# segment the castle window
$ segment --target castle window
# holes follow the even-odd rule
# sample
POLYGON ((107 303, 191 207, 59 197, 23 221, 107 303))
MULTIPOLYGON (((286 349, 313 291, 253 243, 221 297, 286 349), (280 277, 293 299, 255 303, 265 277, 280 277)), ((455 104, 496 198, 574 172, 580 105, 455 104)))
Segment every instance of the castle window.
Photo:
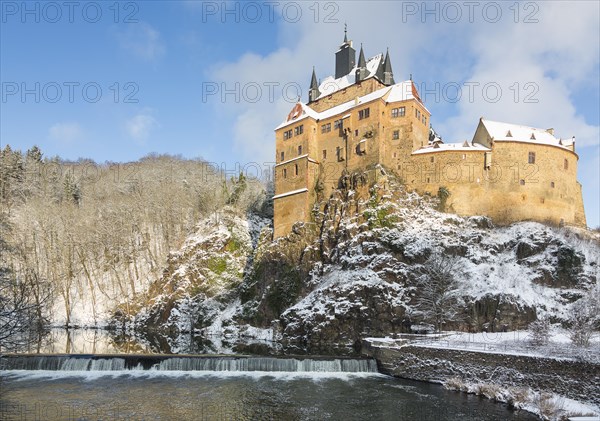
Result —
POLYGON ((393 154, 393 158, 397 158, 397 154, 395 151, 393 154))
POLYGON ((327 150, 323 150, 322 153, 322 159, 326 159, 327 157, 327 150))
POLYGON ((343 161, 344 159, 342 149, 341 147, 337 147, 336 150, 336 156, 338 161, 343 161))
POLYGON ((415 115, 418 121, 419 120, 421 119, 421 114, 420 110, 416 109, 415 110, 415 115))
POLYGON ((535 157, 535 152, 529 152, 528 157, 528 163, 531 164, 535 164, 535 160, 536 156, 535 157))
POLYGON ((284 161, 284 156, 285 156, 283 151, 281 151, 280 154, 280 161, 284 161))
POLYGON ((342 128, 343 124, 342 125, 343 121, 342 119, 338 119, 340 120, 335 120, 334 123, 334 129, 338 129, 342 128))
POLYGON ((292 131, 291 129, 286 131, 285 131, 283 135, 283 139, 286 140, 292 137, 292 131))
POLYGON ((553 180, 550 184, 551 189, 552 188, 555 188, 555 183, 553 180))
POLYGON ((370 115, 370 109, 368 108, 364 108, 366 109, 359 110, 358 114, 359 118, 359 120, 365 119, 369 117, 370 115))
POLYGON ((299 145, 298 148, 298 155, 302 155, 302 145, 299 145))
POLYGON ((287 178, 287 169, 283 169, 283 178, 287 178))
POLYGON ((434 162, 434 158, 433 155, 430 159, 430 162, 433 163, 434 162))
POLYGON ((299 135, 303 133, 303 125, 298 125, 300 126, 295 127, 294 132, 295 135, 299 135))
POLYGON ((396 118, 405 116, 405 107, 399 107, 391 110, 391 114, 392 118, 396 118))
POLYGON ((520 185, 525 185, 525 180, 523 179, 520 180, 520 185))
POLYGON ((298 171, 298 166, 296 163, 295 166, 295 174, 297 177, 299 170, 298 171))
POLYGON ((567 170, 569 165, 568 160, 566 159, 564 159, 564 169, 567 170))
POLYGON ((394 130, 393 132, 392 139, 395 140, 399 139, 399 130, 394 130))
POLYGON ((545 198, 541 198, 540 201, 542 204, 545 203, 545 198))
POLYGON ((321 126, 321 133, 326 133, 331 131, 331 123, 328 123, 321 126))
POLYGON ((400 107, 392 109, 391 114, 392 118, 396 118, 405 116, 405 107, 400 107))
POLYGON ((359 132, 357 128, 355 131, 355 136, 358 136, 359 132))

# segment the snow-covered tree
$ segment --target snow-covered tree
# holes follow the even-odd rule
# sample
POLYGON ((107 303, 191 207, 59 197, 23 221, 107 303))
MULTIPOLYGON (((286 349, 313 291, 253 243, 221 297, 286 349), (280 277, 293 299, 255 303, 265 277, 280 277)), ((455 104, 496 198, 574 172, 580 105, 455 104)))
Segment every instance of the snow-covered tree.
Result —
POLYGON ((539 319, 529 324, 528 329, 530 333, 530 340, 534 346, 539 346, 544 345, 548 343, 550 335, 550 323, 548 319, 544 318, 543 319, 539 319))
POLYGON ((591 338, 596 334, 600 328, 600 287, 596 285, 587 296, 574 303, 570 311, 569 320, 571 324, 569 329, 570 339, 575 345, 585 347, 589 346, 591 338))
POLYGON ((434 324, 439 332, 445 323, 457 320, 461 307, 461 302, 456 274, 460 269, 460 263, 456 258, 447 256, 440 254, 434 254, 422 265, 422 272, 419 277, 417 283, 416 310, 415 315, 423 319, 423 321, 434 324))

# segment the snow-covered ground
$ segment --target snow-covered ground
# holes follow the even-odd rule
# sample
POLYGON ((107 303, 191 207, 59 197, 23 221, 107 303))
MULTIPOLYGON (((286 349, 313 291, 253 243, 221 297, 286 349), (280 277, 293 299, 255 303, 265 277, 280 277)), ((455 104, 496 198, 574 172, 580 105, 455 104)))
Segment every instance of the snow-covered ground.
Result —
POLYGON ((532 344, 531 332, 526 331, 465 333, 467 332, 445 332, 437 334, 423 335, 417 335, 403 334, 396 337, 368 338, 366 340, 377 345, 389 347, 400 347, 408 345, 432 348, 452 349, 501 354, 537 356, 541 357, 565 359, 580 359, 600 363, 600 335, 596 335, 591 338, 589 347, 579 347, 574 345, 570 339, 568 331, 561 328, 555 327, 550 333, 547 344, 541 345, 532 344))

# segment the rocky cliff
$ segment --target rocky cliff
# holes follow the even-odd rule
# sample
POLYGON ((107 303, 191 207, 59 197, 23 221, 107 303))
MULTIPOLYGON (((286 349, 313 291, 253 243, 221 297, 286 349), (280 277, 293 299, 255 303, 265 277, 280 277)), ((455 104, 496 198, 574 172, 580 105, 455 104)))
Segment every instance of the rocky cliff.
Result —
POLYGON ((316 349, 333 345, 354 345, 364 337, 425 330, 435 327, 479 331, 522 329, 541 315, 555 322, 566 322, 570 306, 599 284, 598 266, 600 247, 597 235, 583 230, 551 227, 530 221, 498 228, 486 217, 464 218, 441 212, 443 201, 435 197, 422 197, 406 191, 397 179, 382 168, 373 168, 370 174, 353 174, 341 179, 339 190, 313 210, 313 222, 295 225, 291 235, 273 241, 270 220, 253 215, 240 215, 227 209, 199 223, 197 230, 177 252, 171 253, 166 270, 134 308, 121 308, 115 316, 115 324, 139 331, 156 331, 175 337, 183 332, 214 334, 232 338, 249 337, 280 340, 284 344, 316 349), (443 291, 429 291, 427 279, 434 279, 438 261, 451 262, 451 270, 442 276, 453 278, 443 291))

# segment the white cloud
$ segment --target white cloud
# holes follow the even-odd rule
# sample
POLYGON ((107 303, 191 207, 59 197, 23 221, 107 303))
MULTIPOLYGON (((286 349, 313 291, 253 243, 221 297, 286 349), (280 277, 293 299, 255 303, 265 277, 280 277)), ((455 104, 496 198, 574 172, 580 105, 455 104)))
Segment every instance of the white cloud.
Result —
POLYGON ((598 18, 598 3, 543 2, 539 4, 538 23, 503 25, 475 25, 470 36, 470 53, 475 57, 475 63, 467 79, 483 86, 487 83, 497 83, 502 89, 502 95, 496 103, 486 99, 480 90, 476 92, 475 101, 470 102, 464 98, 458 105, 458 115, 440 124, 433 123, 444 133, 451 136, 445 138, 458 140, 471 137, 479 117, 484 116, 490 119, 519 123, 545 128, 554 127, 558 136, 567 137, 576 136, 578 147, 598 145, 600 134, 599 127, 588 124, 572 99, 574 90, 591 82, 599 61, 598 18), (570 19, 576 20, 578 25, 564 25, 570 19))
POLYGON ((166 52, 166 47, 159 32, 150 25, 142 22, 128 26, 128 31, 117 33, 117 37, 120 47, 128 52, 141 59, 147 61, 155 61, 163 57, 166 52))
POLYGON ((150 110, 144 110, 125 122, 125 128, 130 137, 139 142, 144 142, 149 136, 152 130, 153 130, 159 126, 157 121, 151 114, 150 110))
POLYGON ((54 140, 65 143, 71 143, 82 139, 83 135, 83 131, 81 127, 78 123, 72 122, 66 122, 64 123, 57 123, 49 128, 49 137, 54 140))

